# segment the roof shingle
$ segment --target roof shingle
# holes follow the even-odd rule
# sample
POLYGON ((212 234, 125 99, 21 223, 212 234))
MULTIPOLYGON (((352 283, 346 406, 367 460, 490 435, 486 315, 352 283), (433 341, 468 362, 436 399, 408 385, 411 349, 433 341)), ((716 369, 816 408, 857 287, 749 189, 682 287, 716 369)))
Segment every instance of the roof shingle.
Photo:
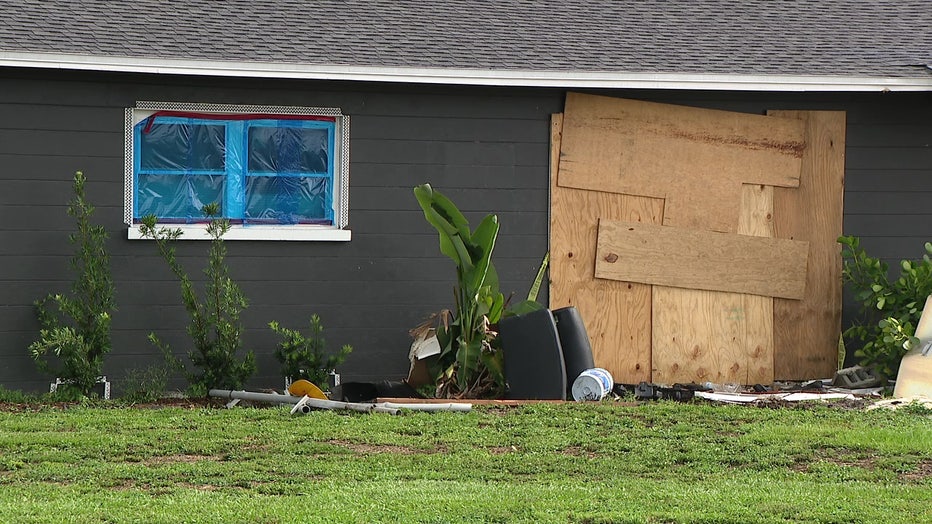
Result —
POLYGON ((862 76, 895 78, 929 77, 932 60, 932 0, 617 0, 594 2, 575 0, 438 0, 432 3, 408 0, 189 0, 182 2, 155 0, 19 0, 0 3, 0 52, 53 53, 87 56, 401 68, 706 74, 862 76))

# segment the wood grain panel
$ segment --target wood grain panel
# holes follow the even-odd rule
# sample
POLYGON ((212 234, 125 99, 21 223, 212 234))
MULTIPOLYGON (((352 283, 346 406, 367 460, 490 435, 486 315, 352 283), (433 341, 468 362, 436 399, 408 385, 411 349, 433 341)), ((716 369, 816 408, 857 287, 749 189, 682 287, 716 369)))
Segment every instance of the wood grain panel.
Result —
POLYGON ((694 289, 724 291, 790 298, 802 298, 805 287, 808 243, 790 240, 758 237, 616 221, 602 219, 599 223, 595 276, 599 278, 694 289))
POLYGON ((571 305, 577 307, 584 321, 592 346, 595 364, 611 372, 617 382, 635 383, 650 379, 651 344, 651 301, 650 286, 636 283, 596 280, 594 274, 598 222, 600 217, 627 221, 660 223, 663 211, 663 201, 658 199, 589 191, 562 187, 558 184, 563 115, 552 116, 551 152, 550 307, 554 309, 571 305))
POLYGON ((774 300, 774 345, 775 375, 777 380, 806 380, 832 376, 837 364, 837 344, 841 328, 842 292, 840 247, 835 240, 842 234, 844 187, 846 121, 846 112, 812 111, 769 111, 768 115, 798 119, 806 125, 808 147, 802 158, 802 172, 799 189, 792 191, 776 188, 774 198, 775 233, 777 237, 808 241, 810 246, 806 293, 800 301, 774 300))
MULTIPOLYGON (((773 310, 774 298, 755 295, 743 295, 744 325, 744 346, 746 358, 745 368, 746 374, 742 384, 772 384, 774 377, 774 353, 773 310)), ((756 185, 743 185, 742 189, 738 233, 742 234, 763 237, 774 237, 773 210, 774 188, 770 186, 756 185)))
MULTIPOLYGON (((653 286, 653 381, 664 383, 701 381, 770 384, 773 380, 773 297, 710 291, 682 289, 653 286)), ((773 188, 769 186, 744 185, 741 194, 741 211, 739 219, 739 233, 765 237, 773 234, 773 188)))
POLYGON ((678 382, 745 382, 747 358, 744 343, 746 319, 744 312, 744 295, 709 291, 653 286, 652 381, 659 384, 672 384, 678 382))
POLYGON ((588 95, 567 93, 559 185, 566 187, 666 198, 663 225, 736 232, 739 212, 741 183, 752 183, 790 187, 798 187, 802 152, 805 148, 804 126, 796 120, 588 95))

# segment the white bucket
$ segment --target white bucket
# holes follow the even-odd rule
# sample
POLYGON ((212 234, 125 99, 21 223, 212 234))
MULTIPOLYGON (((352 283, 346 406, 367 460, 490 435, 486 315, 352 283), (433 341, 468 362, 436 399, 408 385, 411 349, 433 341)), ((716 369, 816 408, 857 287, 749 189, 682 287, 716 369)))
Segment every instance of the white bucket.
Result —
POLYGON ((585 401, 599 401, 611 392, 614 384, 613 378, 609 372, 602 368, 592 368, 582 372, 575 380, 571 389, 574 400, 578 402, 585 401))

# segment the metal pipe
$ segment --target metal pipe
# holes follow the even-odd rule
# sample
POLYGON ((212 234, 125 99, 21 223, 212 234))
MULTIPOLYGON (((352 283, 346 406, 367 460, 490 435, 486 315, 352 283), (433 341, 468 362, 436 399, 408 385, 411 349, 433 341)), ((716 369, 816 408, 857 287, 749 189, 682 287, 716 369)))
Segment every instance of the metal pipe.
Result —
POLYGON ((370 403, 354 403, 326 400, 307 397, 299 397, 288 395, 281 395, 269 393, 260 393, 254 392, 213 389, 208 392, 209 396, 221 398, 245 400, 278 404, 293 404, 292 413, 308 413, 312 408, 333 410, 338 409, 369 413, 370 412, 380 412, 396 415, 400 413, 398 409, 385 407, 370 403))
POLYGON ((434 412, 444 411, 467 412, 471 411, 472 405, 467 403, 423 404, 375 403, 353 403, 287 395, 282 395, 271 393, 265 393, 212 389, 208 392, 208 396, 229 399, 237 399, 286 405, 294 405, 292 413, 302 412, 306 413, 312 409, 337 409, 361 412, 377 412, 397 415, 404 409, 415 411, 434 412))
POLYGON ((214 389, 208 391, 208 396, 231 399, 239 399, 260 402, 264 402, 282 404, 297 404, 302 398, 289 395, 284 395, 243 391, 237 391, 214 389))

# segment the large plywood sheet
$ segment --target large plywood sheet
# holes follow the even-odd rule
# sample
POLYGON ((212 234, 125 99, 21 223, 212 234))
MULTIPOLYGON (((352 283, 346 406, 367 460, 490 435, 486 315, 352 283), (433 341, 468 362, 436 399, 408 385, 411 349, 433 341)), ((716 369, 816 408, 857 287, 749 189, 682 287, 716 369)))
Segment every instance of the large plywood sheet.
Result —
POLYGON ((790 298, 802 298, 805 289, 808 246, 806 242, 643 224, 629 223, 602 219, 599 226, 595 276, 599 278, 693 289, 724 291, 790 298))
POLYGON ((808 111, 770 111, 767 115, 799 119, 806 127, 808 147, 803 155, 800 187, 791 191, 776 188, 774 198, 775 233, 777 237, 808 241, 810 246, 809 263, 805 296, 800 301, 774 300, 774 348, 775 372, 777 380, 806 380, 832 376, 837 366, 837 344, 841 329, 842 288, 840 247, 835 240, 842 234, 846 116, 844 112, 808 111))
POLYGON ((729 232, 737 232, 742 183, 789 187, 798 187, 802 153, 806 149, 804 125, 796 120, 588 95, 568 93, 566 103, 559 185, 565 187, 665 198, 663 225, 729 232))
POLYGON ((664 201, 657 199, 590 191, 563 187, 558 184, 563 115, 553 115, 551 141, 550 307, 554 309, 571 305, 578 308, 583 319, 592 345, 595 363, 611 372, 616 381, 630 383, 650 380, 651 346, 651 294, 649 285, 614 281, 596 280, 594 274, 598 221, 600 217, 637 223, 642 222, 661 223, 664 201))
MULTIPOLYGON (((768 384, 773 382, 773 298, 761 296, 712 291, 682 289, 653 286, 652 381, 668 384, 693 381, 732 382, 744 384, 768 384)), ((747 185, 742 187, 739 233, 764 237, 772 235, 773 227, 772 211, 773 199, 773 187, 747 185)))

